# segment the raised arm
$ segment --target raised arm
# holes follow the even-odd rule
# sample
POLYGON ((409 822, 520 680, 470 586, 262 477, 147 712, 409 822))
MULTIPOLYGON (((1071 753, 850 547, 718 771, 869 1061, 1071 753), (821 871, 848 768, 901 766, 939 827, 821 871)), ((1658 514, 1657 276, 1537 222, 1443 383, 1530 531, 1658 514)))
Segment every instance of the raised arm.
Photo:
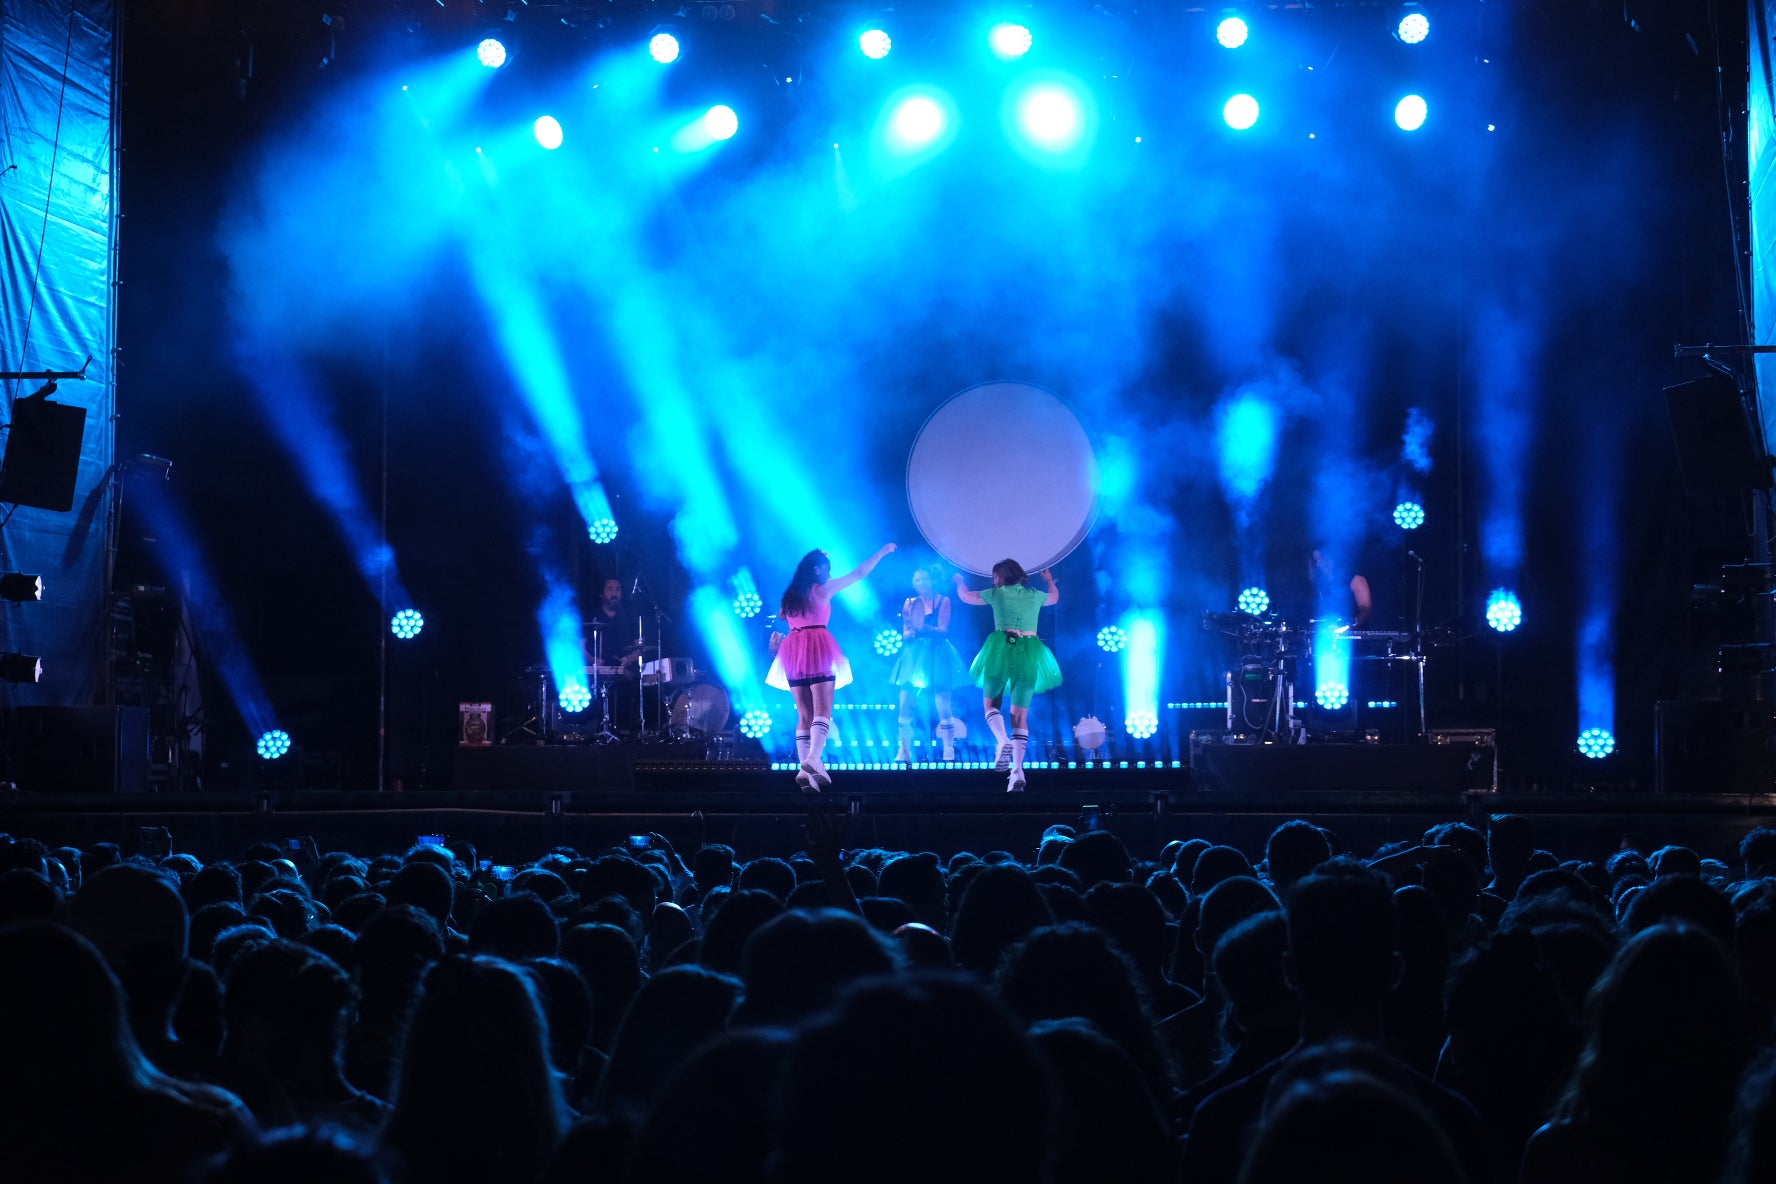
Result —
POLYGON ((849 573, 829 580, 823 587, 823 594, 829 598, 862 579, 870 573, 886 555, 897 549, 894 543, 886 544, 873 555, 865 560, 849 573))
POLYGON ((1350 585, 1356 609, 1354 623, 1359 628, 1367 621, 1371 614, 1373 606, 1371 588, 1365 576, 1358 574, 1353 576, 1350 585))
POLYGON ((983 598, 976 592, 966 585, 965 578, 961 573, 956 573, 953 579, 958 598, 968 604, 980 606, 987 604, 983 598))
POLYGON ((1052 606, 1058 603, 1060 596, 1057 584, 1051 570, 1046 569, 1041 573, 1048 585, 1048 591, 1044 606, 1052 606))

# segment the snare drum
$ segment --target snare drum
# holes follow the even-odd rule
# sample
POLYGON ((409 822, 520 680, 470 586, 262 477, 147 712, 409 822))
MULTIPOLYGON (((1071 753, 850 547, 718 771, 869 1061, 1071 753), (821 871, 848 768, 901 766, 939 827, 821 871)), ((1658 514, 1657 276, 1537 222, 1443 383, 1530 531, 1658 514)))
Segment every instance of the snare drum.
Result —
POLYGON ((701 681, 686 685, 671 695, 667 711, 673 733, 709 736, 724 730, 731 715, 731 705, 727 692, 712 682, 701 681))

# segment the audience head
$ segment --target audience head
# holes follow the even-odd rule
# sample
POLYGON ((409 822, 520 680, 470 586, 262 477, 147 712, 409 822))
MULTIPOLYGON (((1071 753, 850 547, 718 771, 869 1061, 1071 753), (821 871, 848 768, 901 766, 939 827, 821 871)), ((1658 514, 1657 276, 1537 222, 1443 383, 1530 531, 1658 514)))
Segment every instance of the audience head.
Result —
POLYGON ((1330 845, 1321 829, 1300 819, 1281 824, 1270 836, 1265 847, 1265 861, 1271 883, 1279 893, 1285 893, 1290 886, 1332 856, 1330 845))
POLYGON ((1336 858, 1297 883, 1284 904, 1289 937, 1286 967, 1303 1004, 1331 1011, 1358 1012, 1378 1006, 1401 972, 1394 905, 1387 883, 1381 876, 1354 860, 1336 858))
POLYGON ((1109 831, 1090 831, 1074 839, 1060 854, 1057 865, 1077 875, 1086 891, 1099 882, 1121 883, 1131 879, 1133 862, 1121 839, 1109 831))
POLYGON ((1048 904, 1026 871, 1013 863, 984 868, 967 887, 956 910, 950 946, 957 965, 988 977, 993 973, 1005 951, 1039 927, 1052 922, 1048 904))

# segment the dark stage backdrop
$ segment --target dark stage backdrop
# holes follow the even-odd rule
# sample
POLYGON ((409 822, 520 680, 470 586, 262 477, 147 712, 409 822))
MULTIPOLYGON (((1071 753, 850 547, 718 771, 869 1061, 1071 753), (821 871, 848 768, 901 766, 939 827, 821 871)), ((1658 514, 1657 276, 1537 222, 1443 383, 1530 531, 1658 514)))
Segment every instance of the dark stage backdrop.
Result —
MULTIPOLYGON (((117 12, 113 0, 5 0, 0 5, 0 371, 74 371, 90 356, 87 381, 63 381, 53 399, 86 410, 72 509, 62 512, 20 507, 0 531, 0 568, 42 574, 46 587, 42 603, 6 606, 0 614, 0 649, 41 655, 45 671, 41 685, 10 688, 9 703, 63 705, 92 701, 101 694, 106 576, 114 451, 113 317, 116 170, 113 108, 117 12)), ((16 422, 15 402, 39 389, 39 382, 3 382, 7 422, 16 422)))

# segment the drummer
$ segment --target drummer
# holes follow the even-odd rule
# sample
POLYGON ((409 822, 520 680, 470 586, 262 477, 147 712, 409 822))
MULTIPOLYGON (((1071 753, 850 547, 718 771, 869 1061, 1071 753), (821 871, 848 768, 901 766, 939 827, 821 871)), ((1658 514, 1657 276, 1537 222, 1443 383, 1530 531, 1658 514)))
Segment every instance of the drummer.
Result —
POLYGON ((620 667, 624 675, 639 674, 642 648, 639 615, 628 610, 624 603, 623 581, 614 577, 603 582, 600 600, 585 624, 587 629, 588 662, 591 661, 592 633, 599 633, 601 640, 599 654, 604 665, 620 667))

